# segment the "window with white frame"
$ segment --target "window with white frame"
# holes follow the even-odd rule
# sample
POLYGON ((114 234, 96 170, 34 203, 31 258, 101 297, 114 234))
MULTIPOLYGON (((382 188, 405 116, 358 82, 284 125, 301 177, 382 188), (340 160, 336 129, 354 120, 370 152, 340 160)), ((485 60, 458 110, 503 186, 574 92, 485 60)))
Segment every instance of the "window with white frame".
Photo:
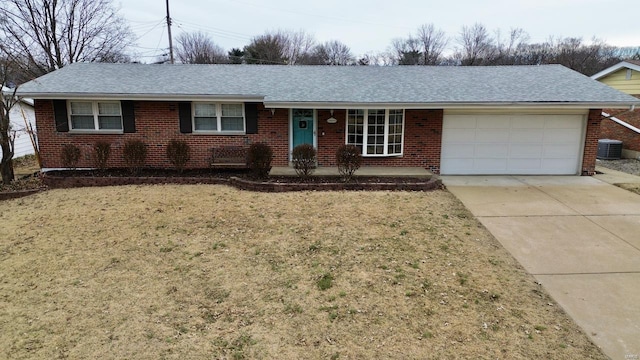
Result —
POLYGON ((244 108, 243 104, 202 103, 193 103, 193 125, 195 131, 210 132, 245 132, 245 125, 244 108))
POLYGON ((69 101, 69 113, 71 130, 92 130, 117 131, 123 129, 122 114, 120 102, 116 101, 69 101))
POLYGON ((400 109, 352 109, 347 111, 347 144, 351 144, 356 146, 360 149, 363 156, 383 156, 402 155, 402 150, 404 114, 404 110, 400 109))

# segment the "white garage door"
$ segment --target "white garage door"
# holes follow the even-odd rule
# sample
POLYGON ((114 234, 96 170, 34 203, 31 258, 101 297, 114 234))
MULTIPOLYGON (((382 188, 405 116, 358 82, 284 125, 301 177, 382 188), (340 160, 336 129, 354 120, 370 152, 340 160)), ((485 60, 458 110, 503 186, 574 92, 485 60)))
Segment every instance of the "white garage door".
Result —
POLYGON ((544 174, 555 175, 578 174, 581 158, 584 121, 584 116, 580 115, 444 115, 441 160, 441 173, 446 175, 463 174, 501 174, 540 175, 544 174))

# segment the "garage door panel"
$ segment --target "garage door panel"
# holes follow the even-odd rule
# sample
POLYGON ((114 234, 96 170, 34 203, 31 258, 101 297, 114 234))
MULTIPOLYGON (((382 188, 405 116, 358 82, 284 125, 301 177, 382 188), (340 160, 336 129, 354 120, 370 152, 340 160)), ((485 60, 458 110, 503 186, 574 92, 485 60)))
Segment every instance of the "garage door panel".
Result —
POLYGON ((465 116, 449 116, 446 123, 442 125, 444 128, 457 129, 476 129, 476 121, 475 117, 465 116))
POLYGON ((545 125, 545 121, 538 116, 532 115, 524 115, 520 116, 515 116, 511 117, 511 128, 516 129, 544 129, 545 125))
POLYGON ((549 174, 554 175, 578 173, 583 141, 584 116, 580 115, 486 115, 446 115, 444 119, 441 164, 441 174, 549 174))
POLYGON ((509 129, 478 129, 475 136, 475 143, 485 143, 504 142, 508 142, 510 137, 509 129))
MULTIPOLYGON (((543 160, 543 164, 544 168, 556 171, 562 171, 566 166, 567 161, 577 161, 577 158, 573 157, 568 157, 570 158, 559 158, 555 159, 549 158, 543 160)), ((558 172, 554 172, 555 175, 558 172)))
POLYGON ((562 117, 554 118, 552 121, 550 120, 547 121, 546 126, 547 128, 556 129, 581 129, 581 121, 576 121, 576 116, 572 117, 562 117))
POLYGON ((458 174, 466 171, 470 168, 474 168, 474 159, 470 158, 453 158, 448 160, 448 165, 452 173, 454 173, 458 174))
POLYGON ((542 160, 539 158, 522 158, 518 159, 511 159, 509 162, 509 169, 520 171, 534 171, 540 169, 542 166, 542 160))
POLYGON ((543 146, 538 144, 512 144, 511 143, 509 157, 519 159, 530 158, 541 158, 543 154, 543 146))
POLYGON ((474 157, 479 158, 504 158, 508 156, 509 150, 509 144, 479 144, 475 146, 475 150, 474 157))
POLYGON ((442 158, 460 158, 471 157, 470 153, 473 154, 476 146, 472 143, 468 143, 466 144, 457 144, 454 146, 443 147, 442 152, 442 158))
POLYGON ((545 134, 545 140, 544 138, 545 143, 563 143, 570 142, 575 143, 579 138, 581 134, 577 134, 575 129, 549 129, 545 134))
POLYGON ((543 158, 571 158, 576 157, 572 153, 573 149, 575 148, 575 144, 552 144, 550 145, 548 144, 544 146, 543 158))
POLYGON ((544 129, 515 129, 511 131, 511 136, 510 138, 511 142, 522 143, 541 143, 544 138, 544 129))
POLYGON ((491 172, 489 173, 504 172, 507 168, 507 160, 503 158, 504 159, 496 158, 476 158, 474 164, 475 168, 479 170, 485 170, 491 172))
POLYGON ((475 129, 455 129, 455 131, 445 131, 443 135, 443 142, 455 143, 456 142, 465 143, 474 142, 475 140, 476 133, 475 129))
POLYGON ((477 116, 477 125, 478 129, 502 129, 510 127, 510 117, 498 116, 487 115, 483 116, 477 116))

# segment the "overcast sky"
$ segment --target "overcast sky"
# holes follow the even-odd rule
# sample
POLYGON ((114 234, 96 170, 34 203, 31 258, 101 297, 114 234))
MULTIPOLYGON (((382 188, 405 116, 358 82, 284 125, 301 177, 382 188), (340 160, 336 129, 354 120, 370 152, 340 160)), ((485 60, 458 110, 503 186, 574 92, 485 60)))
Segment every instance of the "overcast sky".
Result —
MULTIPOLYGON (((386 50, 394 38, 405 37, 423 24, 432 23, 450 36, 449 51, 456 46, 455 39, 464 25, 470 26, 477 22, 484 24, 491 32, 500 28, 504 34, 516 26, 523 29, 530 35, 530 42, 542 42, 551 37, 581 37, 586 40, 596 37, 616 46, 640 46, 639 0, 385 0, 306 0, 170 0, 173 38, 182 32, 204 31, 215 43, 228 50, 234 47, 241 48, 249 43, 251 38, 266 31, 279 29, 304 30, 320 41, 339 40, 348 45, 356 56, 386 50)), ((139 38, 137 50, 143 62, 150 62, 168 49, 165 0, 120 1, 121 12, 139 38)))

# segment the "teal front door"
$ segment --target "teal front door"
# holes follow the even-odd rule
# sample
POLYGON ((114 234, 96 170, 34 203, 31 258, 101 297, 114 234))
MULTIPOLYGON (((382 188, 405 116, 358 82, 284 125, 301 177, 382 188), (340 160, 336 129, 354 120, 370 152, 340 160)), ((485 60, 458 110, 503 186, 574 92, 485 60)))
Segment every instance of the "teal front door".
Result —
POLYGON ((301 144, 310 144, 314 147, 314 111, 311 109, 292 109, 292 148, 293 148, 301 144))

